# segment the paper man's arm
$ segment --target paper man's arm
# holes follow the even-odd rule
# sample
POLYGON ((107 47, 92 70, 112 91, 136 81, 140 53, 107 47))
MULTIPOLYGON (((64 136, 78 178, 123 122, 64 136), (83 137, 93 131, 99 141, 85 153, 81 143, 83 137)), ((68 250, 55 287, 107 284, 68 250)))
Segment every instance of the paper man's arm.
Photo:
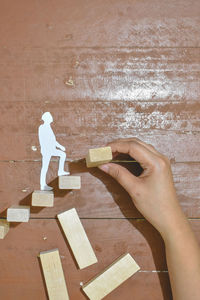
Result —
POLYGON ((65 151, 65 147, 60 144, 56 141, 56 147, 62 150, 63 151, 65 151))

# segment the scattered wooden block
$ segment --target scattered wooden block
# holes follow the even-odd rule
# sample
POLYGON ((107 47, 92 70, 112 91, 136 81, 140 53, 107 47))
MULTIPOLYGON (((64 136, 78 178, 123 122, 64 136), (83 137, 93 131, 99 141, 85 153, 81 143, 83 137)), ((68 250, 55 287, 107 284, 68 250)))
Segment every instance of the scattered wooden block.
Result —
POLYGON ((0 220, 0 239, 4 239, 4 238, 8 232, 9 230, 9 222, 8 222, 5 220, 0 220))
POLYGON ((64 275, 58 249, 54 249, 49 251, 40 252, 40 258, 44 276, 48 293, 49 297, 49 300, 69 300, 69 297, 66 284, 64 275))
POLYGON ((101 147, 103 148, 89 149, 89 150, 88 156, 87 154, 86 158, 86 164, 88 168, 93 167, 99 166, 99 165, 110 162, 112 159, 112 154, 111 147, 101 147))
POLYGON ((85 293, 89 298, 91 300, 99 300, 103 298, 111 292, 126 280, 139 270, 140 268, 131 256, 130 254, 126 254, 124 255, 118 259, 101 273, 84 285, 83 286, 82 288, 85 293))
POLYGON ((82 269, 93 264, 97 262, 97 259, 89 241, 81 222, 75 208, 74 208, 57 215, 60 223, 67 239, 80 269, 82 269))
POLYGON ((54 195, 53 191, 45 191, 37 190, 32 193, 32 206, 47 207, 53 207, 54 203, 54 195))
POLYGON ((11 206, 11 207, 7 209, 7 221, 10 222, 28 222, 30 217, 30 207, 28 206, 11 206))
POLYGON ((70 176, 64 175, 66 176, 59 176, 59 189, 80 189, 81 187, 81 177, 79 176, 70 176))

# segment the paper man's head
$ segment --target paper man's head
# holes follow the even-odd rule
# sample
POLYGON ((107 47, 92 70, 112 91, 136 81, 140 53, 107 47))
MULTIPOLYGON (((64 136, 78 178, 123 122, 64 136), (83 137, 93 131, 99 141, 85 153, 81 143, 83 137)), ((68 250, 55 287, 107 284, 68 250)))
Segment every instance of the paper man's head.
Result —
POLYGON ((49 124, 53 122, 53 118, 50 112, 45 112, 42 116, 42 121, 43 119, 44 123, 48 123, 49 124))

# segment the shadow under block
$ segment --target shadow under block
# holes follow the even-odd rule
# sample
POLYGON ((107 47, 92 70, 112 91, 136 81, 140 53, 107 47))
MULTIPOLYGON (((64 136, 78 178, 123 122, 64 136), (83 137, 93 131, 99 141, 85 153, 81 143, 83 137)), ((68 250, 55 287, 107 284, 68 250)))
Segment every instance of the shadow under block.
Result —
POLYGON ((0 239, 4 239, 4 238, 8 232, 9 230, 9 222, 8 222, 5 220, 0 220, 0 239))
POLYGON ((81 222, 75 208, 74 208, 57 215, 59 221, 61 225, 70 246, 78 265, 80 269, 82 269, 91 265, 97 262, 97 259, 95 254, 89 241, 81 222))
POLYGON ((30 217, 30 207, 28 206, 11 206, 11 207, 7 209, 7 221, 10 222, 28 222, 30 217))
POLYGON ((101 273, 84 285, 83 286, 82 288, 85 293, 89 298, 91 300, 99 300, 103 298, 115 289, 121 284, 129 278, 140 269, 140 268, 130 254, 125 254, 119 258, 112 264, 101 273))
POLYGON ((59 189, 80 189, 81 187, 81 177, 79 176, 72 176, 67 175, 63 176, 59 176, 59 189))
POLYGON ((86 164, 88 168, 93 167, 99 166, 99 165, 110 162, 112 159, 112 154, 111 147, 101 147, 103 148, 90 149, 86 157, 86 164))
POLYGON ((62 266, 60 257, 58 249, 54 249, 49 251, 40 252, 40 255, 39 255, 42 267, 45 280, 48 293, 49 297, 49 300, 69 300, 69 297, 66 284, 62 266))
POLYGON ((53 207, 54 203, 54 195, 53 191, 43 191, 37 190, 32 193, 32 206, 47 207, 53 207))

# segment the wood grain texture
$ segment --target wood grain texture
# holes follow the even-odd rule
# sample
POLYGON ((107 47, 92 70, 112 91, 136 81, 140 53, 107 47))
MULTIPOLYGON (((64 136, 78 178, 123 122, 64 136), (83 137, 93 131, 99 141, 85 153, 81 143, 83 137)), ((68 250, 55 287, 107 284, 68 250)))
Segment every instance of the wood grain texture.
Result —
POLYGON ((66 101, 105 101, 146 102, 181 102, 190 101, 198 102, 199 98, 200 87, 199 74, 199 63, 200 48, 185 48, 112 48, 72 48, 59 47, 41 48, 25 47, 1 49, 0 63, 1 67, 0 72, 0 80, 1 86, 0 95, 3 102, 28 102, 30 106, 32 101, 42 103, 66 101), (65 83, 73 81, 73 85, 65 83))
POLYGON ((28 222, 30 217, 30 206, 14 205, 13 205, 7 209, 7 221, 10 222, 28 222))
POLYGON ((92 167, 96 167, 99 165, 110 162, 111 161, 113 157, 112 156, 112 152, 111 147, 100 147, 102 148, 97 148, 89 149, 88 153, 86 156, 85 160, 87 168, 92 167))
POLYGON ((113 101, 112 103, 108 102, 88 102, 84 103, 80 102, 66 101, 68 102, 50 103, 39 103, 32 105, 26 102, 20 103, 0 103, 0 108, 2 112, 2 117, 0 121, 2 146, 0 150, 0 160, 30 160, 41 159, 39 143, 37 133, 38 127, 41 122, 41 116, 44 111, 51 111, 54 117, 53 129, 59 142, 65 145, 67 150, 67 158, 76 159, 86 156, 89 148, 95 148, 105 146, 107 142, 119 138, 135 136, 145 141, 154 145, 158 150, 177 162, 192 161, 200 161, 200 155, 198 150, 200 146, 199 129, 200 122, 199 103, 192 102, 182 104, 178 102, 173 104, 160 102, 156 103, 137 103, 113 101), (21 147, 14 147, 17 143, 21 147))
MULTIPOLYGON (((24 223, 16 225, 12 225, 6 239, 0 241, 1 254, 0 259, 1 270, 0 275, 0 287, 2 295, 9 300, 18 299, 27 299, 34 300, 36 297, 41 300, 46 300, 45 285, 37 256, 39 252, 58 247, 60 254, 64 272, 67 279, 68 290, 70 299, 82 300, 86 298, 80 291, 81 287, 79 282, 86 282, 93 277, 123 253, 128 252, 132 255, 140 266, 141 270, 110 295, 107 299, 112 300, 121 299, 130 300, 133 293, 138 299, 145 300, 160 300, 171 299, 168 275, 166 272, 166 264, 164 250, 164 245, 159 234, 145 220, 82 220, 83 225, 88 234, 96 252, 99 263, 92 266, 81 271, 77 269, 72 256, 66 244, 64 236, 60 233, 60 229, 57 221, 53 219, 43 220, 32 220, 28 223, 24 223), (161 272, 155 272, 156 269, 161 272)), ((191 223, 199 241, 200 220, 193 220, 191 223)))
MULTIPOLYGON (((118 0, 88 0, 83 3, 79 0, 34 0, 0 0, 0 141, 0 216, 6 218, 6 209, 12 205, 31 205, 31 192, 39 188, 39 176, 41 160, 37 131, 42 113, 50 110, 55 120, 53 128, 59 142, 67 147, 67 160, 81 159, 86 155, 89 148, 103 147, 113 139, 135 136, 151 144, 171 159, 175 184, 179 199, 184 211, 189 218, 199 218, 191 223, 199 239, 200 197, 199 173, 200 163, 200 107, 199 103, 200 87, 200 2, 196 0, 146 0, 140 1, 118 0)), ((0 283, 1 297, 7 300, 23 300, 48 299, 36 254, 42 251, 59 247, 64 271, 69 279, 69 293, 72 300, 86 299, 80 291, 80 282, 85 282, 103 269, 123 253, 130 252, 143 269, 135 275, 134 282, 130 279, 105 299, 112 300, 130 300, 134 296, 141 300, 172 300, 163 246, 160 236, 142 217, 131 202, 126 192, 113 180, 96 169, 88 171, 83 162, 69 164, 71 174, 81 176, 82 182, 81 191, 58 191, 57 162, 52 160, 47 181, 53 185, 55 192, 55 206, 51 208, 31 207, 31 219, 29 223, 18 224, 12 223, 9 233, 4 240, 0 240, 0 283), (55 219, 57 214, 75 206, 81 218, 89 218, 81 221, 91 237, 99 262, 86 270, 77 270, 55 219)), ((132 171, 138 175, 141 169, 136 165, 132 171)))
POLYGON ((58 249, 52 249, 54 250, 49 250, 41 252, 40 253, 39 255, 45 280, 49 298, 49 300, 69 300, 69 297, 66 284, 64 275, 60 256, 59 251, 58 249))
MULTIPOLYGON (((35 220, 31 219, 29 223, 23 223, 10 228, 10 231, 5 240, 0 241, 1 254, 0 259, 1 270, 0 275, 0 289, 6 300, 12 300, 15 294, 15 299, 28 299, 32 300, 36 298, 43 300, 47 299, 45 292, 45 285, 40 267, 39 258, 37 258, 38 253, 50 249, 58 248, 60 253, 64 273, 67 280, 68 291, 70 299, 77 300, 85 299, 85 297, 81 292, 80 282, 86 282, 100 272, 118 257, 125 253, 129 252, 134 258, 140 266, 142 272, 134 275, 134 280, 131 278, 113 293, 108 299, 129 299, 133 293, 141 300, 145 300, 149 293, 149 300, 163 300, 162 289, 165 296, 170 300, 170 291, 167 273, 163 272, 159 273, 151 272, 157 270, 162 271, 166 271, 166 265, 164 251, 164 246, 160 236, 146 221, 120 220, 81 220, 93 246, 98 259, 98 264, 93 265, 88 268, 81 270, 77 268, 64 237, 61 233, 57 220, 53 219, 41 220, 35 220), (160 287, 159 279, 163 283, 160 287)), ((193 227, 197 233, 200 225, 198 221, 192 221, 193 227)))
POLYGON ((131 2, 127 0, 119 0, 115 1, 105 0, 103 6, 101 1, 97 0, 90 0, 79 8, 82 2, 70 0, 65 1, 61 0, 54 2, 48 0, 42 3, 21 0, 19 6, 11 0, 3 0, 0 7, 2 24, 0 34, 2 36, 1 45, 5 45, 14 46, 22 44, 25 46, 33 45, 34 47, 54 45, 56 46, 97 47, 124 47, 122 46, 136 47, 140 46, 147 47, 187 47, 191 46, 196 47, 200 46, 199 30, 199 14, 200 6, 199 1, 193 0, 189 2, 186 0, 173 0, 169 3, 163 0, 139 1, 131 2), (15 22, 9 22, 13 17, 15 14, 15 22))
POLYGON ((5 221, 7 220, 0 219, 0 239, 4 239, 5 237, 9 231, 10 226, 9 222, 5 221))
POLYGON ((57 217, 59 221, 63 231, 70 246, 77 263, 80 269, 86 268, 95 263, 97 263, 97 259, 94 251, 79 217, 75 208, 71 209, 63 212, 57 215, 57 217))
POLYGON ((137 272, 140 268, 131 255, 128 253, 129 254, 125 254, 116 260, 109 266, 103 271, 90 280, 88 283, 84 284, 83 289, 84 293, 88 296, 89 299, 94 300, 100 300, 102 299, 109 294, 118 287, 125 281, 128 279, 137 272))
POLYGON ((32 194, 32 200, 31 204, 32 206, 47 207, 53 207, 54 203, 54 195, 53 191, 47 191, 35 190, 32 194))
POLYGON ((74 190, 74 189, 77 190, 77 189, 80 190, 81 188, 81 178, 80 176, 76 176, 66 175, 68 176, 64 175, 66 176, 59 176, 58 181, 58 183, 59 189, 74 190))
MULTIPOLYGON (((85 163, 70 163, 69 167, 71 174, 81 176, 82 186, 80 190, 67 191, 58 189, 57 166, 57 162, 51 161, 48 176, 48 182, 54 189, 54 207, 50 208, 38 209, 31 206, 31 217, 38 218, 45 217, 43 218, 54 217, 59 213, 75 206, 80 217, 89 218, 133 218, 142 217, 133 204, 129 196, 122 187, 111 178, 97 168, 91 169, 86 168, 85 163)), ((18 205, 31 205, 32 190, 39 189, 39 181, 41 162, 0 162, 0 194, 1 198, 0 207, 1 215, 6 216, 5 209, 13 204, 18 205), (12 181, 12 186, 9 185, 12 181)), ((200 196, 200 184, 199 186, 200 176, 199 171, 200 163, 176 163, 171 165, 174 177, 174 181, 180 203, 187 216, 194 218, 200 217, 200 210, 199 206, 200 196)), ((134 164, 133 173, 137 173, 137 168, 134 164)))

